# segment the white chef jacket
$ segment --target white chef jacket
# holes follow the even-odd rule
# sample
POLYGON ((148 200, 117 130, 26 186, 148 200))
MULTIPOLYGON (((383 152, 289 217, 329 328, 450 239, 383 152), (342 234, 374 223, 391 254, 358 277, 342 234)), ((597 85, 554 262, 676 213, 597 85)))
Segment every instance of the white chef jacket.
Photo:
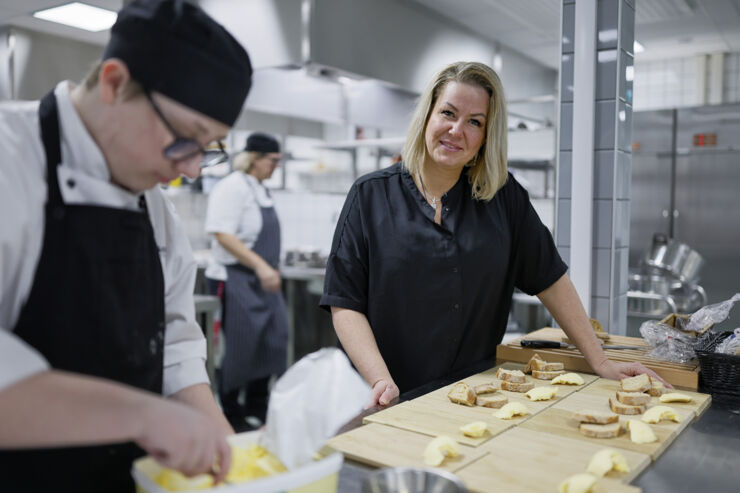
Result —
MULTIPOLYGON (((262 228, 262 222, 261 207, 274 207, 274 201, 255 177, 241 171, 234 171, 217 183, 211 191, 209 195, 205 226, 206 233, 210 235, 217 233, 226 233, 234 235, 248 248, 252 248, 262 228)), ((237 259, 221 246, 213 236, 211 242, 211 258, 204 274, 209 278, 224 281, 228 277, 225 266, 238 263, 237 259)))
MULTIPOLYGON (((2 217, 0 224, 0 389, 48 368, 49 364, 40 353, 12 333, 22 309, 30 294, 42 247, 45 221, 45 205, 47 197, 46 158, 40 134, 38 111, 39 102, 0 101, 0 213, 2 217)), ((193 295, 196 265, 186 234, 171 204, 162 191, 157 187, 144 192, 156 242, 159 248, 165 287, 165 322, 163 394, 170 395, 188 386, 209 381, 205 367, 206 343, 201 329, 196 322, 193 295)), ((131 193, 111 183, 109 172, 102 153, 86 129, 71 102, 70 95, 71 83, 66 81, 58 84, 55 90, 59 114, 62 162, 57 169, 62 198, 66 204, 84 204, 138 210, 139 194, 131 193), (74 188, 66 183, 73 178, 74 188)))

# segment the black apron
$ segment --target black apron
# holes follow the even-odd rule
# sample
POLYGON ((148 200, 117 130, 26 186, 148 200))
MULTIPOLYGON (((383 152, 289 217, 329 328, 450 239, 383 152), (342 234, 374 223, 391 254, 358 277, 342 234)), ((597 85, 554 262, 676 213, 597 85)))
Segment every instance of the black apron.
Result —
MULTIPOLYGON (((241 264, 227 265, 227 277, 224 295, 225 299, 224 330, 226 338, 225 351, 221 366, 222 378, 222 391, 228 392, 242 387, 251 381, 269 376, 282 374, 286 369, 288 325, 286 305, 281 292, 271 293, 263 290, 259 279, 253 270, 241 264)), ((274 207, 261 207, 262 227, 252 247, 253 251, 259 255, 275 269, 279 267, 280 245, 280 229, 279 220, 274 207)), ((250 183, 256 196, 255 187, 250 183)))
MULTIPOLYGON (((55 96, 52 91, 42 101, 39 109, 41 133, 47 160, 47 183, 48 187, 43 248, 30 295, 20 314, 14 333, 43 354, 53 368, 112 380, 161 394, 163 374, 163 348, 165 321, 164 302, 164 280, 157 247, 143 196, 140 202, 142 210, 135 211, 88 205, 64 205, 59 187, 57 169, 61 156, 58 113, 55 96)), ((5 491, 133 492, 135 487, 130 474, 132 460, 144 454, 133 442, 109 445, 5 451, 0 452, 0 490, 5 491)))

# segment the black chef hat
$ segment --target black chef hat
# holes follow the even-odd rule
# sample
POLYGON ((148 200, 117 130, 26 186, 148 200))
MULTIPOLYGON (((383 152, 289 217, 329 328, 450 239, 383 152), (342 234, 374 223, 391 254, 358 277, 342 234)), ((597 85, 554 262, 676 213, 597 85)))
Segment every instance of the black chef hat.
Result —
POLYGON ((133 0, 120 11, 116 22, 112 28, 110 39, 102 59, 117 58, 125 62, 133 78, 147 90, 157 91, 190 108, 230 126, 234 124, 242 108, 251 85, 252 68, 249 57, 243 47, 219 24, 198 7, 181 0, 133 0))
POLYGON ((280 146, 277 140, 271 136, 263 133, 253 133, 248 136, 246 143, 245 151, 252 151, 264 153, 276 153, 280 152, 280 146))

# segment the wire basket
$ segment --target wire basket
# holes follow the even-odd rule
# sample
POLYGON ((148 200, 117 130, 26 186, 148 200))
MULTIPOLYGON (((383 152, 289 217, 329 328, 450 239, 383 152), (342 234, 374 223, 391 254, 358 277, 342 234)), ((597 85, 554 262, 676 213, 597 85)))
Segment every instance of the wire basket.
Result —
POLYGON ((724 396, 735 399, 740 399, 740 356, 713 352, 716 346, 733 333, 731 332, 722 332, 713 337, 709 337, 702 346, 695 350, 700 364, 699 389, 704 392, 724 396))

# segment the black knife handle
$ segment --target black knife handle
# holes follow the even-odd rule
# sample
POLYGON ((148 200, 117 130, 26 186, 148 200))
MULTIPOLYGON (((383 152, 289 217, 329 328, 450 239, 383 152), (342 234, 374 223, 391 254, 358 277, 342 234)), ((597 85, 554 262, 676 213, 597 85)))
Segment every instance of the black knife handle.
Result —
POLYGON ((523 339, 520 343, 522 347, 537 348, 560 348, 561 344, 556 341, 534 340, 529 340, 523 339))

